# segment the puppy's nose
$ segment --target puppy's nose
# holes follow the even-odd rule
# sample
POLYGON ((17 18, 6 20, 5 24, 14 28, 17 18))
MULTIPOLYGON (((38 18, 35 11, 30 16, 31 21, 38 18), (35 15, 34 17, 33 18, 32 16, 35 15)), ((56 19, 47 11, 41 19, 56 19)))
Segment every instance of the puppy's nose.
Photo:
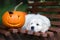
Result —
POLYGON ((32 25, 31 30, 34 30, 34 26, 33 27, 32 25))

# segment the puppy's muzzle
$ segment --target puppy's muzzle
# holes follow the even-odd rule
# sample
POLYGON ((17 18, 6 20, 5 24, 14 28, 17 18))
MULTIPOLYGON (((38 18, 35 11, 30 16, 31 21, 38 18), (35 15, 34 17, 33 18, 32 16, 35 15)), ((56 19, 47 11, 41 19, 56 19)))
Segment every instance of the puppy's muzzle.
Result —
POLYGON ((31 26, 31 30, 34 30, 34 26, 31 26))

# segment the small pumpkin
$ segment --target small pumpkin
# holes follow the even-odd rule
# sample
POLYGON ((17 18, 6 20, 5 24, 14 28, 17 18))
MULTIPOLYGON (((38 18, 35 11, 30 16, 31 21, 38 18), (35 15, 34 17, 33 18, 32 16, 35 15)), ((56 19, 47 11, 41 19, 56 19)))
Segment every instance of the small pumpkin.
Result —
POLYGON ((5 12, 3 16, 2 17, 2 23, 6 26, 10 28, 20 28, 24 25, 25 21, 25 17, 26 13, 21 11, 18 11, 8 12, 9 11, 5 12))

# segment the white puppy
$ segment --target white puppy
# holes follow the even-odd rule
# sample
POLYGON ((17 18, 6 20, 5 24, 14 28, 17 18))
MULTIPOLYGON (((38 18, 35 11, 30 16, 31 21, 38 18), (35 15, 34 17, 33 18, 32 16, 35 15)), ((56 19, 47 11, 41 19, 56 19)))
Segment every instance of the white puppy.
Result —
POLYGON ((42 15, 38 14, 27 14, 26 17, 25 23, 23 27, 22 28, 24 31, 25 29, 29 31, 39 32, 40 31, 44 33, 47 31, 48 31, 49 27, 51 26, 50 21, 48 18, 42 15))

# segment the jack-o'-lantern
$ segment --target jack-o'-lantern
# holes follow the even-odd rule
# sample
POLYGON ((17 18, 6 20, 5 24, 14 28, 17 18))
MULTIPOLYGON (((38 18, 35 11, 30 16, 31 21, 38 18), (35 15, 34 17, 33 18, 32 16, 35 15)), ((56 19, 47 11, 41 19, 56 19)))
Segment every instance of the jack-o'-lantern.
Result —
POLYGON ((2 17, 2 23, 6 26, 10 28, 20 28, 24 25, 25 21, 25 17, 26 13, 21 11, 18 11, 8 12, 9 11, 5 12, 3 16, 2 17))

